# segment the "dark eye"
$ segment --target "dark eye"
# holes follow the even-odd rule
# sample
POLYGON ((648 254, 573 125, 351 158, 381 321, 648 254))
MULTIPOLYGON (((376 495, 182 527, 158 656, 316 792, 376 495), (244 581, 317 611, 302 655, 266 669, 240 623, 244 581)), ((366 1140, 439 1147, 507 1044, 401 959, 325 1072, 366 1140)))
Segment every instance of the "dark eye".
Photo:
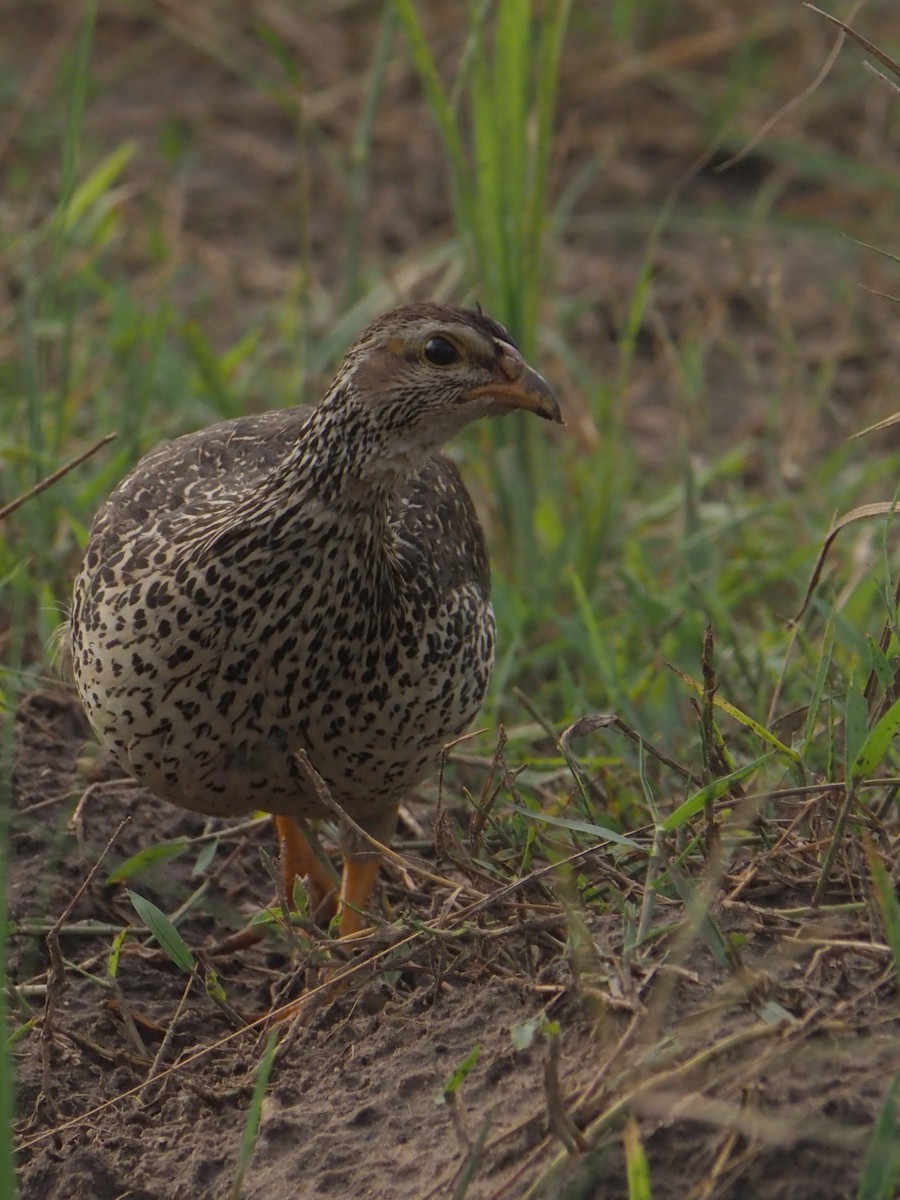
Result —
POLYGON ((424 355, 431 364, 438 366, 447 366, 459 361, 459 354, 456 347, 448 339, 438 336, 434 336, 429 338, 425 344, 424 355))

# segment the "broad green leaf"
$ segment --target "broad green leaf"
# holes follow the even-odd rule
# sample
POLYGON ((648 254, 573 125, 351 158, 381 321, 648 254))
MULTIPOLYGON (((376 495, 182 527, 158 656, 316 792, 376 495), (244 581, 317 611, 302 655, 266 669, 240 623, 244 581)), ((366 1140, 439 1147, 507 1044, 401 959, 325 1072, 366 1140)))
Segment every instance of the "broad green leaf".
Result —
POLYGON ((852 782, 857 782, 869 776, 880 764, 900 726, 900 700, 894 702, 878 721, 868 735, 854 758, 849 774, 852 782))
POLYGON ((190 950, 167 915, 149 900, 129 890, 128 895, 135 909, 151 934, 174 964, 187 973, 194 970, 194 959, 190 950))
POLYGON ((205 874, 212 862, 217 852, 219 843, 218 838, 210 838, 203 844, 191 871, 192 878, 205 874))
POLYGON ((295 911, 302 917, 306 918, 310 917, 310 900, 309 893, 303 882, 299 877, 295 877, 293 882, 291 900, 295 911))
POLYGON ((283 915, 279 907, 264 908, 258 912, 252 917, 248 923, 248 927, 259 925, 281 926, 283 922, 283 915))
POLYGON ((182 837, 156 843, 131 856, 107 875, 106 884, 110 885, 127 881, 152 866, 176 857, 185 851, 188 844, 187 839, 182 837))

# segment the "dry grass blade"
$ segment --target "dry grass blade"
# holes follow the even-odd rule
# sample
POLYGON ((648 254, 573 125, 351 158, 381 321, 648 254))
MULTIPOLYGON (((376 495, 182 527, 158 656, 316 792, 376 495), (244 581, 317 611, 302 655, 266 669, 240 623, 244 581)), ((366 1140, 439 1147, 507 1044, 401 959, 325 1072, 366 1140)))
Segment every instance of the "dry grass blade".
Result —
POLYGON ((565 730, 559 739, 560 747, 569 759, 568 743, 571 739, 585 736, 598 730, 606 728, 615 728, 647 754, 675 773, 686 782, 697 787, 703 786, 701 777, 659 751, 657 747, 615 714, 604 714, 600 713, 583 717, 565 730))
MULTIPOLYGON (((891 57, 881 50, 877 46, 855 30, 847 23, 809 3, 805 3, 805 6, 839 28, 842 32, 854 40, 865 50, 871 54, 900 80, 900 65, 891 57)), ((862 5, 858 2, 850 14, 851 19, 862 5)))
POLYGON ((819 582, 830 550, 835 540, 842 531, 853 524, 879 516, 892 516, 900 512, 900 502, 876 502, 858 507, 837 520, 828 532, 818 555, 800 608, 791 620, 792 626, 796 627, 808 608, 812 597, 819 582))
MULTIPOLYGON (((806 101, 818 90, 829 74, 837 58, 844 40, 844 33, 849 31, 843 26, 842 31, 818 72, 812 81, 768 119, 741 150, 716 168, 720 172, 725 171, 735 166, 748 157, 774 126, 787 115, 806 101)), ((859 10, 864 0, 857 0, 851 16, 859 10)), ((810 9, 814 6, 807 4, 810 9)))
MULTIPOLYGON (((295 753, 296 760, 308 774, 316 790, 317 796, 323 805, 337 816, 349 829, 386 859, 424 879, 454 891, 458 889, 459 885, 414 863, 375 838, 361 827, 332 796, 324 779, 313 766, 305 749, 295 753)), ((467 887, 463 890, 483 901, 486 895, 473 888, 467 887)))
MULTIPOLYGON (((892 427, 900 423, 900 413, 895 413, 851 435, 853 439, 860 439, 872 433, 881 431, 892 427)), ((894 299, 894 297, 888 297, 887 298, 894 299)))
POLYGON ((86 450, 40 481, 21 495, 0 509, 0 520, 6 518, 27 502, 45 491, 60 479, 100 450, 116 438, 117 434, 111 432, 100 439, 86 450))

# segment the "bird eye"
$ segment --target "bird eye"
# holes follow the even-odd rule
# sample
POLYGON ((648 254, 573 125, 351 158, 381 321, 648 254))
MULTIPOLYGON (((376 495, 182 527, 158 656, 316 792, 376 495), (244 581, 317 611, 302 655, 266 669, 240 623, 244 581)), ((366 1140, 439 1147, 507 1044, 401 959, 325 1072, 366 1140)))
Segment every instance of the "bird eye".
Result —
POLYGON ((431 364, 438 366, 447 366, 459 361, 459 354, 454 344, 444 337, 435 336, 428 338, 424 348, 424 355, 431 364))

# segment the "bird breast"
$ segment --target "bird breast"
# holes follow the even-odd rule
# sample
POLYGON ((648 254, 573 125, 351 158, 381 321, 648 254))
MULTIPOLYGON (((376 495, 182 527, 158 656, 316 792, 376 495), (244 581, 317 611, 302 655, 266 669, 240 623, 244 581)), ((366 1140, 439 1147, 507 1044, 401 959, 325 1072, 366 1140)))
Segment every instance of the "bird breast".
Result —
MULTIPOLYGON (((202 812, 232 813, 260 808, 315 816, 318 804, 293 756, 302 747, 341 803, 388 802, 416 783, 430 766, 437 748, 465 728, 480 707, 493 663, 494 619, 479 579, 443 580, 416 542, 377 534, 362 515, 351 529, 320 508, 267 528, 228 532, 199 544, 166 543, 167 559, 161 563, 157 540, 153 571, 130 575, 125 565, 86 567, 77 584, 73 648, 76 680, 92 725, 121 764, 161 796, 202 812)), ((145 560, 151 548, 134 545, 130 560, 145 560)))

